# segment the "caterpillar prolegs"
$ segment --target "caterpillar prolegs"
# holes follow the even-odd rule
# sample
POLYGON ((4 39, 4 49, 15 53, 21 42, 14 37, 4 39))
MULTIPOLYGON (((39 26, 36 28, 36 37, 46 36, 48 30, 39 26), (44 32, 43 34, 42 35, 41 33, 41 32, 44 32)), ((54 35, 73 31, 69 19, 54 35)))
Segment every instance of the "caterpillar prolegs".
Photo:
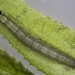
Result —
POLYGON ((15 21, 8 17, 9 16, 2 11, 0 11, 0 21, 9 29, 10 29, 11 32, 24 44, 31 48, 31 49, 36 51, 39 52, 45 56, 47 56, 49 58, 54 60, 58 62, 66 65, 71 67, 75 68, 75 59, 73 58, 72 58, 66 54, 59 51, 55 48, 54 48, 51 46, 46 44, 42 41, 38 39, 37 39, 34 37, 28 32, 24 30, 24 31, 21 29, 19 24, 17 23, 15 23, 15 21))

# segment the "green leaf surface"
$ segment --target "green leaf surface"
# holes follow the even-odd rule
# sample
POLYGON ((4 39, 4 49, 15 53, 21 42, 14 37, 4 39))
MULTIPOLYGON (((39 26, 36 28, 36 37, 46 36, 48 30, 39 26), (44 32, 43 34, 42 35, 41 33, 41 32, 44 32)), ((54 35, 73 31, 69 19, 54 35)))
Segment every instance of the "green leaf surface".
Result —
MULTIPOLYGON (((30 7, 22 0, 0 0, 0 9, 7 13, 9 16, 10 17, 19 23, 19 25, 28 31, 35 37, 42 40, 46 43, 53 46, 54 47, 63 52, 75 58, 75 30, 70 28, 66 27, 60 23, 56 21, 50 17, 47 17, 38 12, 34 10, 30 7)), ((25 58, 26 59, 30 61, 32 65, 36 66, 40 70, 44 72, 48 75, 75 75, 75 70, 64 65, 60 64, 59 64, 56 62, 51 60, 40 54, 36 52, 35 52, 24 45, 6 28, 3 24, 0 24, 0 31, 3 35, 4 33, 5 38, 7 38, 13 46, 17 49, 19 53, 23 54, 25 58)))
POLYGON ((21 63, 16 61, 15 58, 10 57, 6 52, 0 49, 0 75, 34 75, 25 68, 23 66, 21 63))

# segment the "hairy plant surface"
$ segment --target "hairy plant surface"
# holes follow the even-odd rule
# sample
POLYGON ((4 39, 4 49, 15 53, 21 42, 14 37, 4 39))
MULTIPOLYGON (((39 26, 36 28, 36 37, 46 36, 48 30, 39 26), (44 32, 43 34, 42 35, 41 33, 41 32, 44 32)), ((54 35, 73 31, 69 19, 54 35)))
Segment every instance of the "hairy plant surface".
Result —
POLYGON ((75 30, 74 30, 70 28, 66 27, 63 25, 59 23, 50 17, 43 16, 42 14, 36 11, 31 8, 22 0, 10 0, 12 1, 8 0, 4 1, 6 0, 0 0, 0 9, 3 10, 12 17, 15 18, 16 21, 18 21, 18 23, 22 23, 20 25, 24 28, 31 32, 32 34, 33 35, 38 38, 51 45, 57 48, 63 52, 64 52, 70 55, 71 56, 75 57, 75 30))
MULTIPOLYGON (((31 8, 25 3, 24 2, 23 0, 0 0, 0 9, 6 12, 9 16, 9 17, 13 18, 19 23, 20 23, 21 26, 26 29, 35 37, 42 40, 47 43, 57 48, 61 51, 73 57, 75 57, 75 30, 72 29, 64 26, 61 24, 57 22, 53 19, 49 17, 44 16, 40 13, 35 11, 31 8)), ((18 51, 19 52, 24 55, 25 58, 31 62, 31 64, 32 64, 38 68, 40 68, 38 69, 44 72, 48 75, 75 75, 75 70, 71 68, 65 66, 61 64, 58 64, 58 63, 48 59, 49 58, 47 58, 36 52, 35 52, 28 48, 24 45, 14 36, 13 35, 4 25, 0 23, 0 31, 3 35, 4 33, 5 38, 7 38, 10 42, 18 51)))

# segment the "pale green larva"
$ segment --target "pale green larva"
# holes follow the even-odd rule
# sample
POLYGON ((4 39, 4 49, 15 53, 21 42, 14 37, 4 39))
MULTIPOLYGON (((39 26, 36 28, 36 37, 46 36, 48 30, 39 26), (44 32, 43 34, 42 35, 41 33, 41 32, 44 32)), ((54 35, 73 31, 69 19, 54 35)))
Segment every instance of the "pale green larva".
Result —
POLYGON ((48 56, 47 57, 54 60, 58 62, 66 65, 71 67, 75 68, 75 59, 73 58, 72 58, 66 54, 65 54, 61 52, 58 52, 60 51, 55 48, 53 48, 53 47, 46 44, 42 41, 39 40, 35 38, 30 34, 26 31, 25 30, 23 31, 17 23, 14 22, 16 21, 14 21, 7 16, 6 14, 1 11, 0 12, 0 20, 9 30, 10 28, 10 32, 11 30, 13 34, 24 44, 31 48, 31 49, 36 51, 44 55, 44 56, 48 56))

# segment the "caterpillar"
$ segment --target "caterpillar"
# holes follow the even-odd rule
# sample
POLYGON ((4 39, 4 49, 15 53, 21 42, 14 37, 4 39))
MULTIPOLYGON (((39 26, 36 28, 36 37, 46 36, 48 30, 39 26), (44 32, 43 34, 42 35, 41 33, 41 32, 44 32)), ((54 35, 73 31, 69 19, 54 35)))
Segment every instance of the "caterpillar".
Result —
POLYGON ((44 55, 45 56, 46 56, 51 59, 58 62, 59 63, 63 64, 70 67, 75 68, 75 59, 64 53, 63 53, 55 48, 51 46, 46 44, 41 40, 38 39, 33 36, 28 32, 25 30, 24 31, 19 27, 21 26, 16 23, 14 23, 16 22, 7 16, 9 15, 7 15, 2 11, 0 11, 0 22, 1 22, 9 29, 10 29, 11 32, 15 35, 16 35, 16 36, 22 43, 26 45, 33 50, 34 50, 44 55))

